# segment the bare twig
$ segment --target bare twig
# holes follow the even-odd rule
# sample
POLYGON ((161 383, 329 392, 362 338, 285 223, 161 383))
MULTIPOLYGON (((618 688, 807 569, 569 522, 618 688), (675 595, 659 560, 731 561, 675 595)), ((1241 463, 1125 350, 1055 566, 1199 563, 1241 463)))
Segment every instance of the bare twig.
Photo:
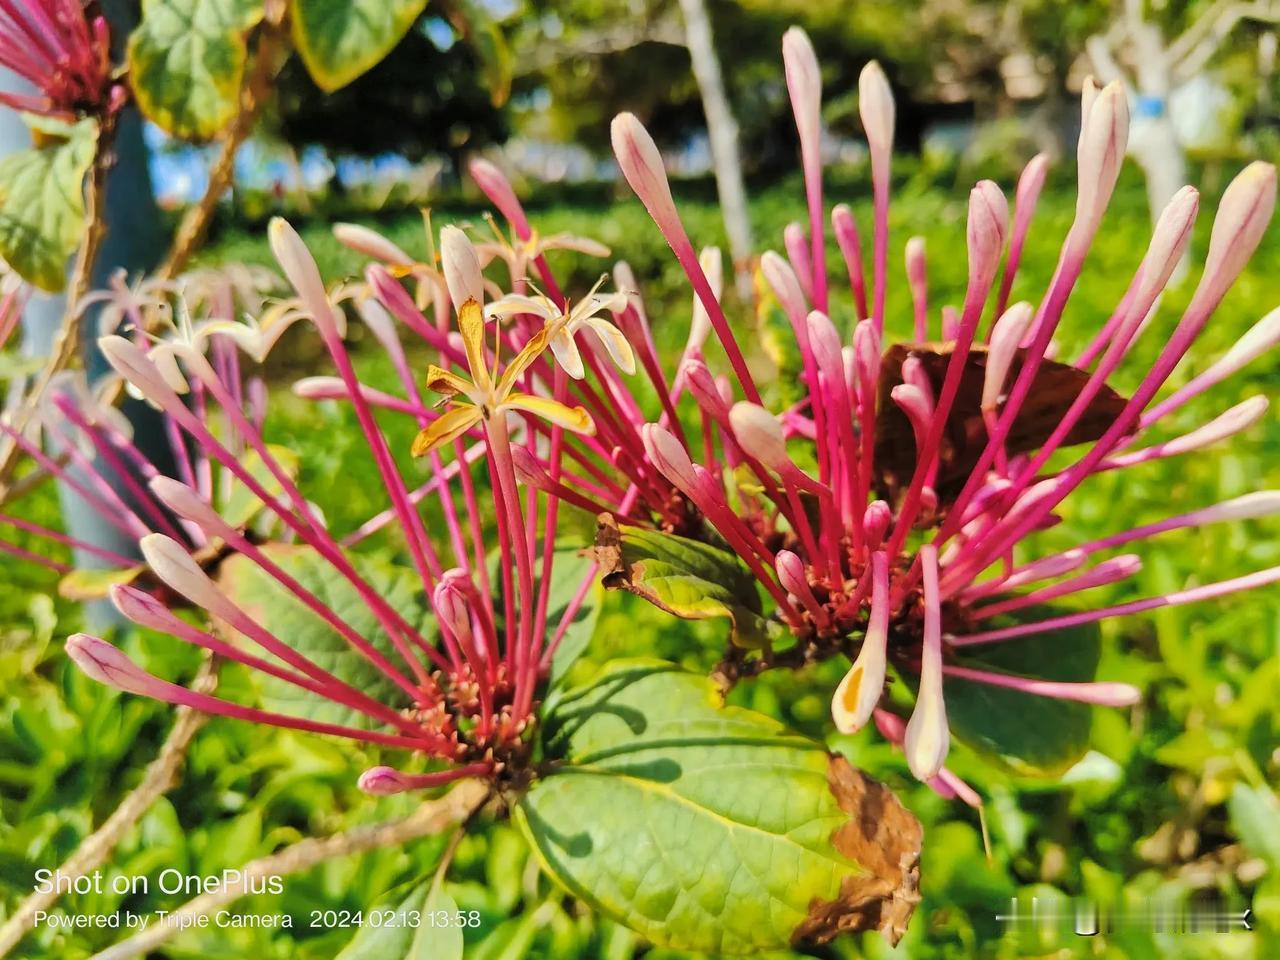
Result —
POLYGON ((225 907, 246 894, 252 883, 266 877, 288 875, 309 869, 325 861, 382 847, 404 844, 436 833, 471 816, 490 796, 489 786, 479 780, 464 780, 440 799, 423 804, 407 818, 354 828, 326 838, 308 838, 269 856, 252 861, 241 868, 241 880, 217 891, 199 896, 168 914, 165 923, 150 926, 147 930, 94 955, 90 960, 129 960, 154 950, 181 930, 185 919, 206 915, 225 907))
MULTIPOLYGON (((59 869, 60 874, 74 879, 89 874, 103 864, 126 833, 134 826, 157 799, 175 785, 187 751, 195 735, 208 719, 208 715, 183 707, 176 710, 176 720, 168 737, 137 787, 127 795, 102 825, 83 841, 59 869)), ((32 930, 36 913, 49 909, 61 895, 56 891, 36 892, 26 899, 0 929, 0 958, 5 956, 32 930)), ((199 692, 210 693, 216 685, 216 664, 211 656, 204 664, 192 685, 199 692)))

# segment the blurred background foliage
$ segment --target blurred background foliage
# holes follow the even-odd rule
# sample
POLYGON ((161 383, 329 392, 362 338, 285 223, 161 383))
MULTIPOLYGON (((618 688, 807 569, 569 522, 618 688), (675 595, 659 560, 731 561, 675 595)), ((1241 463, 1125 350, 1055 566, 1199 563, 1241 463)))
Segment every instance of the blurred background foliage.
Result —
MULTIPOLYGON (((1061 781, 1025 780, 992 770, 958 747, 953 767, 982 791, 992 856, 986 857, 979 815, 914 783, 901 759, 871 733, 828 742, 893 787, 925 824, 924 901, 902 946, 891 952, 877 936, 844 939, 811 955, 830 957, 968 957, 1247 958, 1280 956, 1280 707, 1280 598, 1273 589, 1105 624, 1102 677, 1138 684, 1148 695, 1133 711, 1095 711, 1091 753, 1061 781), (1139 928, 1089 940, 1006 936, 996 917, 1013 897, 1086 897, 1135 910, 1153 903, 1253 905, 1256 933, 1161 935, 1139 928)), ((705 126, 674 0, 516 0, 490 5, 507 38, 514 95, 498 107, 479 77, 476 55, 443 20, 424 20, 382 65, 336 95, 321 95, 294 65, 283 74, 261 138, 291 151, 442 164, 434 182, 295 182, 279 170, 238 184, 200 261, 270 263, 263 227, 270 213, 288 212, 333 281, 354 273, 361 263, 332 239, 327 224, 341 217, 372 225, 412 252, 425 249, 417 203, 430 202, 436 224, 464 219, 485 230, 476 193, 456 177, 467 156, 498 143, 577 143, 592 160, 582 181, 519 184, 541 232, 569 231, 602 240, 636 269, 663 356, 671 360, 687 335, 688 285, 641 206, 612 181, 602 154, 611 115, 634 109, 672 152, 688 151, 705 126)), ((781 30, 798 21, 810 31, 825 69, 827 122, 838 138, 858 135, 854 80, 868 57, 881 58, 899 95, 900 141, 891 218, 891 328, 903 335, 910 326, 899 251, 910 234, 926 237, 932 302, 960 302, 966 272, 959 246, 968 187, 979 176, 995 178, 1010 194, 1019 164, 1044 145, 1069 157, 1083 45, 1117 15, 1107 0, 930 0, 913 6, 880 0, 708 0, 718 46, 739 123, 758 247, 780 247, 782 226, 804 214, 778 48, 781 30), (1010 94, 1012 67, 1028 64, 1042 86, 1033 98, 1010 94), (959 139, 929 136, 959 120, 959 139)), ((69 666, 58 642, 84 622, 40 571, 0 557, 0 910, 29 893, 35 869, 60 863, 138 781, 173 720, 169 708, 98 687, 69 666)), ((376 761, 370 750, 216 719, 198 734, 179 785, 149 811, 106 868, 110 874, 217 873, 297 839, 408 812, 413 798, 366 798, 355 789, 353 773, 376 761)), ((487 959, 668 957, 549 886, 511 826, 498 822, 461 842, 446 887, 461 909, 480 911, 481 926, 467 932, 468 955, 487 959)), ((355 931, 308 929, 310 910, 360 910, 404 896, 405 885, 435 868, 443 838, 330 863, 286 880, 284 895, 248 898, 246 909, 293 916, 293 930, 188 932, 162 951, 170 958, 334 958, 355 931)), ((1280 425, 1274 415, 1221 448, 1092 479, 1043 542, 1063 545, 1279 483, 1280 425)), ((273 402, 267 436, 301 453, 304 486, 336 529, 347 529, 383 507, 383 490, 346 406, 293 399, 287 381, 326 369, 317 346, 300 327, 272 358, 273 402)), ((1274 79, 1266 62, 1268 28, 1251 22, 1232 32, 1214 61, 1214 80, 1231 93, 1230 134, 1218 147, 1195 150, 1192 179, 1205 193, 1192 262, 1202 259, 1216 196, 1247 155, 1275 159, 1274 79)), ((1230 524, 1174 534, 1149 545, 1141 575, 1089 598, 1114 603, 1280 564, 1275 522, 1230 524)), ((1128 165, 1060 331, 1064 355, 1080 349, 1117 303, 1150 233, 1143 177, 1128 165)), ((723 650, 723 626, 678 622, 624 595, 611 595, 578 677, 614 657, 653 653, 705 671, 723 650)), ((1280 237, 1274 228, 1175 379, 1185 383, 1279 301, 1280 237)), ((801 674, 769 676, 736 689, 734 698, 823 738, 839 663, 801 674)), ((1074 167, 1057 163, 1036 217, 1014 296, 1035 299, 1047 281, 1074 207, 1074 167)), ((1250 394, 1280 392, 1280 359, 1271 356, 1179 411, 1163 429, 1181 434, 1250 394)), ((676 184, 682 212, 696 243, 724 243, 713 182, 695 176, 676 184)), ((77 960, 115 941, 117 931, 43 931, 28 938, 16 956, 77 960)), ((199 659, 178 642, 136 633, 119 639, 149 671, 189 681, 199 659)), ((828 199, 851 202, 861 224, 869 225, 869 172, 855 150, 828 168, 828 199)), ((1175 288, 1114 385, 1131 389, 1191 294, 1190 282, 1175 288)), ((65 897, 68 913, 167 910, 186 898, 153 893, 140 898, 65 897)), ((1172 36, 1218 5, 1201 0, 1150 5, 1146 15, 1172 36)), ((582 293, 611 262, 552 257, 569 290, 582 293)), ((20 515, 51 525, 58 501, 48 487, 21 502, 20 515)), ((364 381, 391 376, 384 356, 355 344, 364 381)), ((407 450, 412 425, 388 419, 393 448, 407 450)), ((832 310, 847 330, 852 310, 844 298, 832 310)), ((222 682, 234 688, 248 679, 224 667, 222 682)), ((751 314, 735 303, 730 312, 746 330, 751 314)), ((770 351, 751 358, 767 377, 770 351)))

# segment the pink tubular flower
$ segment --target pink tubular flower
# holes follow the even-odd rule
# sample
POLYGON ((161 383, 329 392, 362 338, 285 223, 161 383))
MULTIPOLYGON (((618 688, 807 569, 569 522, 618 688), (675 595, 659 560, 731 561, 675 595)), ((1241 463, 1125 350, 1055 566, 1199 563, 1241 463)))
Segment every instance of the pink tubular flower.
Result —
POLYGON ((35 88, 35 94, 0 93, 0 102, 14 109, 66 118, 97 114, 108 107, 111 96, 109 33, 106 18, 99 14, 90 15, 84 0, 0 0, 0 64, 20 76, 35 88))
MULTIPOLYGON (((110 335, 99 342, 111 365, 173 424, 173 434, 209 459, 262 513, 250 530, 217 501, 206 470, 182 469, 176 478, 152 471, 141 496, 162 508, 154 523, 125 511, 123 519, 146 559, 146 576, 111 588, 111 599, 126 618, 211 651, 338 708, 347 721, 329 722, 200 694, 152 677, 103 640, 78 635, 67 649, 87 674, 127 691, 225 716, 413 751, 445 768, 422 774, 376 766, 359 777, 359 786, 376 795, 437 786, 464 776, 510 776, 522 769, 529 747, 528 732, 557 648, 588 596, 593 568, 571 599, 551 595, 557 497, 565 430, 590 435, 593 423, 583 409, 531 393, 546 378, 564 387, 567 381, 545 357, 551 325, 532 317, 504 329, 510 360, 484 336, 479 263, 465 234, 446 227, 444 274, 459 294, 457 338, 427 321, 397 283, 381 276, 381 289, 402 294, 379 300, 377 282, 355 293, 369 332, 386 352, 399 378, 399 395, 360 383, 344 342, 345 319, 304 244, 288 224, 276 220, 269 228, 273 247, 299 298, 290 310, 311 320, 338 373, 300 384, 299 395, 350 403, 390 503, 389 509, 344 536, 331 531, 298 486, 292 454, 266 440, 260 420, 241 411, 237 389, 191 344, 148 344, 110 335), (246 569, 319 621, 384 687, 381 697, 341 675, 329 657, 313 657, 263 611, 260 598, 248 604, 220 572, 246 569), (425 603, 420 615, 409 615, 350 548, 394 523, 425 603), (392 449, 373 415, 376 407, 412 415, 420 431, 413 453, 431 462, 430 479, 412 489, 392 449), (402 319, 440 358, 424 385, 453 403, 444 411, 427 406, 392 317, 402 319), (486 463, 497 515, 498 559, 491 560, 471 465, 486 463), (220 626, 216 632, 194 626, 171 613, 166 604, 179 601, 202 610, 220 626), (549 487, 520 489, 517 451, 549 476, 549 487), (440 537, 428 534, 427 506, 444 518, 440 537), (300 555, 322 574, 302 575, 293 561, 300 555), (225 429, 209 429, 211 412, 226 418, 225 429), (217 544, 215 563, 199 547, 217 544), (245 639, 239 644, 222 639, 230 631, 245 639)), ((358 236, 360 244, 385 252, 371 237, 358 236)), ((209 338, 216 344, 226 333, 220 325, 209 338)))
MULTIPOLYGON (((902 746, 917 777, 971 797, 943 767, 951 738, 947 699, 958 681, 1081 703, 1123 706, 1138 700, 1138 691, 1122 683, 1057 681, 984 667, 976 655, 986 645, 1167 605, 1185 603, 1280 580, 1280 568, 1122 605, 1060 615, 1044 606, 1131 577, 1142 565, 1137 555, 1098 556, 1111 548, 1198 524, 1278 513, 1275 495, 1210 507, 1052 555, 1037 557, 1032 533, 1055 523, 1064 500, 1089 477, 1197 449, 1243 430, 1260 416, 1266 401, 1248 401, 1183 437, 1142 445, 1144 435, 1171 412, 1280 341, 1280 323, 1268 316, 1217 364, 1160 403, 1158 395, 1257 246, 1275 205, 1276 175, 1270 164, 1252 163, 1229 186, 1218 209, 1203 276, 1188 308, 1129 399, 1107 386, 1111 374, 1126 361, 1189 241, 1200 201, 1194 189, 1179 191, 1160 218, 1148 249, 1113 315, 1075 363, 1051 360, 1051 344, 1115 186, 1129 125, 1121 88, 1087 89, 1079 153, 1079 200, 1052 279, 1037 304, 1007 304, 1045 172, 1045 158, 1035 157, 1019 182, 1012 219, 1006 198, 994 183, 982 180, 970 194, 966 241, 969 281, 959 310, 929 304, 922 242, 907 243, 908 289, 894 303, 915 320, 915 342, 886 342, 889 168, 895 111, 889 85, 875 64, 863 70, 859 106, 871 146, 874 200, 869 281, 851 210, 839 204, 829 213, 848 274, 856 325, 839 329, 841 292, 823 273, 821 163, 817 148, 819 76, 809 43, 794 29, 783 44, 787 78, 801 141, 811 246, 794 224, 783 239, 788 256, 765 253, 760 268, 795 332, 808 397, 788 410, 769 411, 747 363, 748 342, 737 340, 682 222, 654 143, 636 118, 626 113, 613 122, 613 143, 623 174, 674 251, 727 358, 732 378, 715 378, 695 337, 672 381, 650 366, 643 312, 626 305, 618 317, 663 405, 657 424, 636 425, 633 402, 609 367, 598 383, 606 402, 596 433, 626 488, 611 487, 609 476, 563 477, 561 482, 623 519, 729 545, 775 603, 765 614, 787 642, 760 651, 756 668, 846 654, 854 663, 832 699, 833 720, 846 733, 873 719, 902 746), (885 693, 892 672, 918 692, 908 722, 887 711, 885 693)), ((514 195, 486 171, 484 187, 510 216, 514 195)), ((725 662, 746 663, 741 649, 725 662)), ((590 378, 573 389, 596 390, 590 378)), ((512 227, 529 230, 521 213, 512 227)))

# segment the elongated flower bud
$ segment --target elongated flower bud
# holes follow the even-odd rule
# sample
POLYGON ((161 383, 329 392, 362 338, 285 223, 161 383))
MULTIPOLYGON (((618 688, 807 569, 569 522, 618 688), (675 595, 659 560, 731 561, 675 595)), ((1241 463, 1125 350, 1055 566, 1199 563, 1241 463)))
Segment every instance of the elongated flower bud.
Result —
POLYGON ((888 503, 883 500, 876 500, 869 504, 864 512, 862 521, 868 549, 875 550, 880 546, 892 520, 892 511, 888 503))
POLYGON ((1152 301, 1166 287, 1190 240, 1198 210, 1199 194, 1193 187, 1184 186, 1172 198, 1159 217, 1147 252, 1142 262, 1140 283, 1136 302, 1144 305, 1152 301))
POLYGON ((1127 99, 1122 85, 1118 81, 1109 84, 1088 104, 1078 145, 1078 179, 1077 218, 1085 231, 1077 240, 1087 246, 1112 195, 1126 151, 1129 123, 1127 99))
POLYGON ((695 357, 688 360, 682 367, 683 376, 688 389, 701 408, 718 420, 728 418, 729 406, 722 398, 718 384, 703 360, 695 357))
POLYGON ((526 447, 514 444, 511 448, 511 456, 515 473, 519 482, 538 490, 548 490, 551 486, 551 479, 536 458, 526 447))
POLYGON ((949 730, 943 696, 940 607, 936 549, 930 544, 920 549, 924 588, 924 636, 922 649, 920 682, 915 705, 905 733, 904 752, 912 773, 920 780, 927 781, 936 776, 942 768, 949 750, 949 730))
POLYGON ((834 325, 825 313, 816 310, 810 311, 806 319, 806 324, 810 348, 818 365, 824 376, 834 384, 842 384, 843 347, 840 336, 834 325))
POLYGON ((116 647, 99 638, 81 633, 70 636, 64 646, 69 657, 85 675, 96 681, 125 692, 151 697, 160 681, 139 667, 116 647))
POLYGON ((522 207, 508 179, 497 166, 485 159, 477 158, 469 163, 468 170, 473 180, 490 201, 513 226, 519 235, 523 237, 529 233, 529 226, 522 207))
POLYGON ((282 217, 275 217, 270 221, 268 232, 270 246, 275 257, 286 277, 297 292, 304 309, 311 317, 324 338, 342 338, 343 325, 329 300, 327 292, 314 259, 295 229, 282 217))
POLYGON ((1276 173, 1274 165, 1255 160, 1236 176, 1224 192, 1214 221, 1203 275, 1192 301, 1210 310, 1217 305, 1255 251, 1272 216, 1276 201, 1276 173))
POLYGON ((458 579, 467 580, 466 573, 456 569, 446 572, 433 592, 433 607, 442 624, 465 646, 472 646, 472 624, 471 613, 465 593, 459 588, 458 579))
POLYGON ((1009 212, 1006 198, 995 183, 989 180, 982 180, 974 187, 970 195, 967 229, 967 238, 969 261, 969 275, 971 283, 977 281, 983 289, 989 285, 996 272, 1003 250, 1009 222, 1009 212))
POLYGON ((887 159, 893 143, 895 120, 895 107, 892 91, 880 65, 874 60, 866 64, 860 74, 858 87, 859 93, 859 112, 870 148, 873 153, 878 153, 887 159))
POLYGON ((999 319, 992 330, 984 375, 984 382, 980 408, 985 411, 992 411, 996 409, 1010 369, 1020 344, 1030 325, 1034 315, 1034 308, 1028 302, 1019 302, 1008 309, 999 319))
POLYGON ((832 702, 832 714, 836 727, 841 733, 851 734, 862 728, 870 718, 883 693, 885 681, 890 599, 887 558, 880 551, 872 556, 872 590, 871 613, 858 655, 851 668, 836 689, 832 702))
POLYGON ((191 487, 176 480, 162 475, 154 477, 149 481, 148 486, 158 499, 178 516, 195 524, 206 534, 213 537, 223 537, 232 532, 228 523, 191 487))
POLYGON ((669 432, 657 424, 647 424, 641 427, 641 434, 646 452, 651 462, 670 482, 687 495, 697 488, 697 481, 690 457, 678 440, 669 432))
POLYGON ((1204 523, 1258 518, 1270 516, 1280 513, 1280 491, 1270 490, 1251 493, 1217 504, 1202 511, 1198 511, 1200 522, 1204 523))
POLYGON ((234 623, 243 615, 217 587, 198 565, 183 546, 176 541, 162 534, 154 533, 142 538, 139 542, 139 546, 149 566, 159 579, 176 592, 213 615, 234 623))
POLYGON ((730 409, 730 420, 737 440, 747 454, 779 473, 784 473, 794 469, 786 450, 786 443, 781 426, 775 417, 762 407, 742 400, 730 409))
POLYGON ((791 26, 784 35, 782 45, 785 77, 798 131, 802 144, 816 143, 820 135, 821 77, 815 52, 807 33, 799 27, 791 26))
POLYGON ((679 220, 660 152, 649 133, 633 113, 625 112, 615 117, 611 125, 611 139, 615 156, 626 180, 664 233, 678 228, 679 220))
POLYGON ((813 300, 814 293, 812 281, 813 273, 807 238, 802 225, 792 222, 783 229, 784 247, 793 270, 806 299, 813 300))
MULTIPOLYGON (((699 256, 699 262, 714 296, 718 302, 723 296, 724 277, 722 252, 718 247, 711 246, 703 249, 699 256)), ((712 329, 711 321, 701 297, 693 296, 691 328, 685 352, 700 350, 705 343, 712 329)))
POLYGON ((1262 395, 1255 395, 1231 408, 1200 427, 1174 439, 1158 444, 1163 456, 1181 455, 1211 445, 1250 427, 1261 419, 1269 407, 1269 399, 1262 395))
POLYGON ((450 224, 442 229, 440 242, 442 267, 446 283, 455 311, 460 312, 463 305, 469 300, 484 304, 483 280, 480 263, 474 246, 463 230, 450 224))
POLYGON ((415 263, 415 259, 406 253, 393 242, 379 233, 361 225, 348 223, 336 223, 332 229, 335 238, 345 246, 372 259, 396 266, 409 266, 415 263))
POLYGON ((808 307, 801 283, 791 265, 785 258, 773 251, 766 251, 761 258, 760 264, 762 273, 789 318, 799 318, 804 316, 808 307))
POLYGON ((800 596, 804 593, 810 591, 803 560, 794 552, 787 550, 780 550, 775 557, 775 567, 781 586, 794 596, 800 596))
POLYGON ((109 597, 114 607, 129 621, 145 628, 162 632, 171 632, 171 626, 177 618, 164 603, 142 590, 123 584, 116 584, 109 589, 109 597))
POLYGON ((358 777, 357 786, 362 792, 374 796, 389 796, 415 789, 415 783, 403 773, 388 766, 376 766, 365 771, 358 777))
POLYGON ((119 336, 113 335, 98 339, 98 345, 104 356, 114 369, 149 401, 158 406, 164 406, 167 402, 180 403, 174 386, 170 385, 145 352, 131 341, 119 336))

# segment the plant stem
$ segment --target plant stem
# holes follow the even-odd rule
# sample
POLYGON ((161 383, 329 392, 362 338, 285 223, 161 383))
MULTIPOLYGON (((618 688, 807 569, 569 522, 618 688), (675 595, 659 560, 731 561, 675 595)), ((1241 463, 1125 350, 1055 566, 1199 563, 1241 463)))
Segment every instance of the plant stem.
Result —
POLYGON ((90 960, 129 960, 155 950, 181 930, 183 919, 206 915, 226 907, 246 894, 251 883, 262 878, 297 873, 334 858, 362 853, 378 848, 404 844, 436 833, 471 816, 490 797, 489 786, 478 780, 464 780, 439 799, 422 804, 413 814, 401 819, 357 827, 326 838, 307 838, 272 855, 254 860, 242 867, 240 881, 194 899, 170 912, 165 923, 152 925, 147 930, 94 955, 90 960))
MULTIPOLYGON (((58 868, 61 875, 75 879, 89 874, 104 864, 118 843, 159 797, 176 785, 183 760, 195 735, 209 719, 208 715, 183 707, 176 712, 176 719, 168 737, 137 787, 125 797, 103 824, 83 841, 65 862, 58 868)), ((37 892, 28 897, 0 929, 0 958, 6 956, 33 928, 35 915, 52 907, 60 897, 59 891, 37 892)), ((216 686, 216 663, 213 657, 208 657, 192 685, 195 690, 209 694, 216 686)))

